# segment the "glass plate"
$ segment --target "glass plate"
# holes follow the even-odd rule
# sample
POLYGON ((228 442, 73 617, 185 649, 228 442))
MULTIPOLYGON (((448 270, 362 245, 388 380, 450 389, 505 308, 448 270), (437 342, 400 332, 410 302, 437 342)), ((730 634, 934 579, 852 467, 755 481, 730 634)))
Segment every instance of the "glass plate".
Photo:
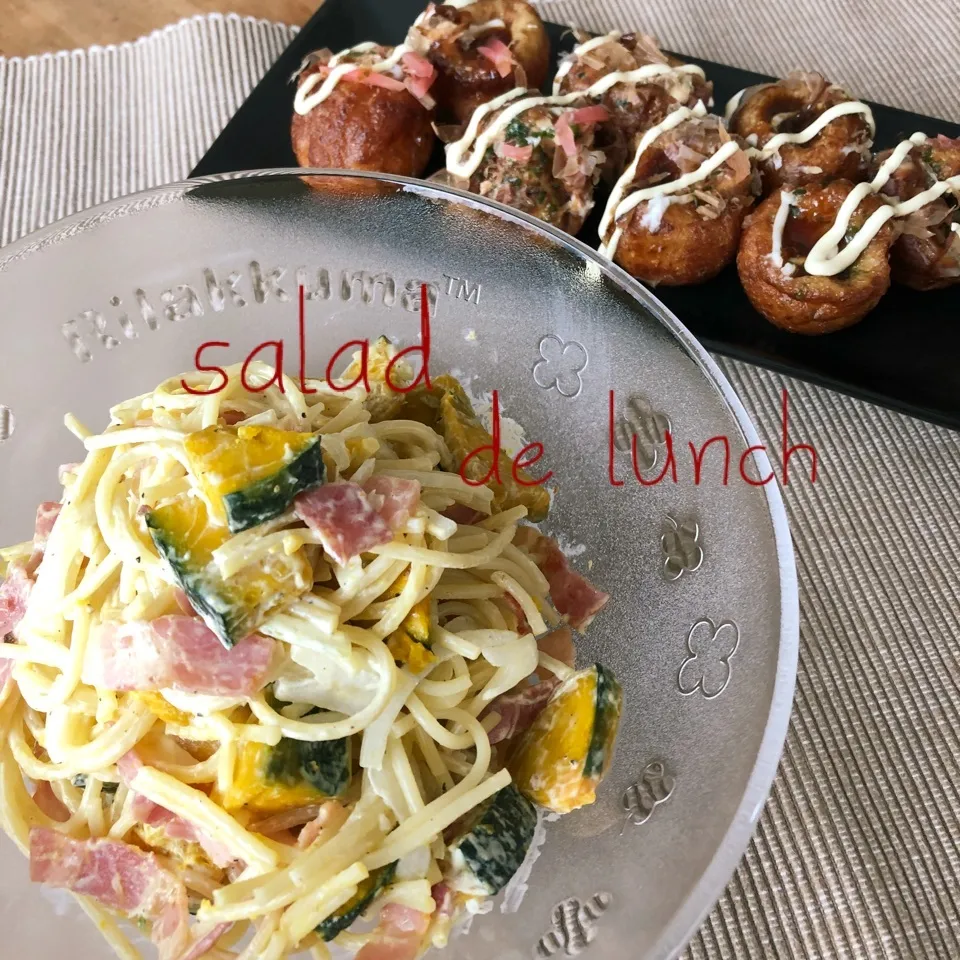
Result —
MULTIPOLYGON (((773 778, 786 732, 797 666, 798 608, 792 547, 777 483, 754 485, 772 469, 738 399, 712 360, 655 297, 581 243, 519 213, 436 185, 399 178, 318 173, 310 186, 289 170, 187 182, 130 197, 65 220, 0 251, 0 499, 0 543, 27 539, 38 501, 58 497, 57 465, 82 458, 81 446, 61 425, 67 410, 94 429, 105 427, 107 407, 194 367, 196 348, 208 340, 231 343, 203 354, 210 363, 239 361, 264 340, 284 340, 286 371, 298 372, 298 283, 306 287, 305 355, 307 371, 321 375, 337 346, 385 333, 409 345, 418 342, 420 283, 431 284, 433 374, 452 369, 478 397, 497 389, 503 409, 545 453, 533 471, 553 470, 554 506, 544 529, 562 539, 577 567, 614 598, 579 643, 581 663, 600 659, 618 674, 626 694, 616 759, 594 805, 550 824, 518 910, 516 891, 450 944, 458 960, 510 960, 585 955, 594 960, 656 960, 676 955, 720 893, 745 849, 773 778), (666 432, 672 435, 678 480, 643 486, 634 478, 630 454, 611 446, 611 418, 618 443, 635 433, 640 474, 649 483, 667 464, 666 432), (696 484, 689 448, 723 436, 730 447, 729 483, 723 484, 724 441, 711 443, 696 484)), ((5 953, 50 958, 71 954, 104 959, 110 952, 67 896, 28 884, 26 863, 5 839, 0 847, 0 897, 6 908, 5 953)))

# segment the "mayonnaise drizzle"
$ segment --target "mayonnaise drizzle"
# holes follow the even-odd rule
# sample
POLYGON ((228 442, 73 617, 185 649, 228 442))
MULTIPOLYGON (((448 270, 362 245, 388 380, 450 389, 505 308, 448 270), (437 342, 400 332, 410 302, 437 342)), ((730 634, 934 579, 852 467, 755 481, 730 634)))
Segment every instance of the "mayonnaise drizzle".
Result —
POLYGON ((763 160, 779 153, 781 147, 787 144, 803 144, 814 138, 819 133, 832 121, 842 116, 856 113, 863 114, 870 130, 871 138, 875 133, 875 124, 871 108, 865 103, 858 101, 849 101, 831 106, 816 118, 813 122, 801 131, 794 133, 778 133, 761 148, 754 148, 753 157, 763 160))
POLYGON ((466 28, 465 34, 474 37, 488 30, 496 28, 506 28, 505 21, 500 18, 496 18, 477 25, 473 25, 466 28))
POLYGON ((701 68, 691 65, 675 67, 665 64, 649 64, 631 71, 613 72, 601 78, 587 89, 562 95, 525 97, 519 100, 515 98, 529 91, 516 88, 478 107, 474 112, 463 136, 446 147, 447 169, 456 176, 468 178, 476 172, 487 149, 498 135, 519 115, 535 106, 564 107, 583 99, 599 98, 617 83, 640 83, 652 78, 669 74, 692 73, 703 75, 701 68), (479 130, 483 119, 502 107, 506 107, 480 134, 479 130), (471 145, 472 151, 464 157, 471 145))
POLYGON ((749 88, 744 88, 736 93, 727 103, 724 114, 724 118, 725 122, 729 123, 737 109, 738 109, 743 98, 749 88))
MULTIPOLYGON (((601 238, 623 216, 644 201, 660 196, 676 194, 703 180, 724 163, 735 153, 742 149, 734 139, 725 143, 696 169, 672 181, 657 184, 637 190, 627 194, 628 189, 636 174, 641 156, 662 134, 676 127, 687 119, 706 116, 706 108, 701 100, 694 108, 681 107, 673 111, 659 124, 649 129, 643 136, 631 163, 618 180, 612 191, 600 223, 599 231, 601 238)), ((615 253, 622 235, 622 229, 616 226, 609 240, 602 242, 598 249, 600 253, 612 259, 615 253)))
POLYGON ((913 148, 926 142, 927 136, 919 131, 899 144, 880 168, 872 181, 856 185, 844 201, 831 228, 816 242, 807 255, 805 263, 806 273, 817 276, 833 276, 843 271, 856 261, 886 222, 892 218, 908 216, 949 191, 960 191, 960 175, 938 181, 933 186, 910 199, 894 203, 889 202, 871 214, 850 242, 841 251, 838 246, 848 231, 851 217, 864 199, 880 191, 913 148))
POLYGON ((794 194, 786 191, 781 191, 780 198, 780 204, 774 219, 772 233, 772 247, 768 258, 781 270, 785 267, 782 255, 782 244, 784 231, 789 214, 791 204, 795 198, 794 194))
MULTIPOLYGON (((345 75, 359 68, 359 64, 352 62, 341 62, 350 54, 365 53, 377 47, 377 43, 365 42, 339 52, 331 58, 327 66, 332 69, 325 79, 317 73, 312 74, 305 79, 298 88, 294 102, 294 110, 300 115, 305 115, 328 98, 345 75), (322 82, 320 89, 313 93, 314 88, 322 82)), ((391 55, 380 62, 368 67, 362 68, 376 73, 384 73, 392 70, 406 53, 413 52, 411 47, 405 43, 396 47, 391 55)))
POLYGON ((560 86, 563 79, 569 72, 578 56, 597 48, 608 42, 619 40, 622 35, 620 31, 615 30, 605 35, 592 38, 576 46, 566 58, 560 64, 553 82, 553 95, 559 94, 560 86))
MULTIPOLYGON (((831 122, 842 116, 852 114, 863 114, 870 130, 871 138, 875 133, 875 123, 871 108, 861 101, 847 101, 828 108, 803 130, 793 133, 779 133, 774 136, 761 148, 756 148, 750 151, 750 156, 762 161, 777 155, 784 145, 806 143, 817 135, 831 122)), ((733 96, 727 103, 724 114, 725 120, 728 124, 741 105, 744 95, 750 90, 758 90, 770 84, 766 84, 753 88, 745 88, 733 96)))

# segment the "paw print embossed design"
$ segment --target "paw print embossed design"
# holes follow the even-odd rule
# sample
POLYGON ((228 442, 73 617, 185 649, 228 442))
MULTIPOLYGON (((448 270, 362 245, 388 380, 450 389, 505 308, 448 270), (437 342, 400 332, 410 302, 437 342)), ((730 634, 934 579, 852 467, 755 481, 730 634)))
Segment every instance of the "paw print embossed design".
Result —
POLYGON ((539 342, 540 359, 533 366, 533 376, 536 383, 542 388, 548 390, 554 388, 565 398, 576 398, 583 388, 582 374, 588 363, 588 354, 586 348, 576 340, 565 341, 554 335, 546 335, 539 342))
POLYGON ((601 892, 595 895, 584 905, 578 898, 570 898, 559 903, 554 909, 552 914, 553 926, 539 941, 534 951, 534 957, 549 958, 562 952, 569 957, 577 956, 585 950, 597 935, 597 923, 612 903, 612 894, 601 892))
POLYGON ((728 620, 716 625, 708 618, 704 618, 693 625, 687 636, 686 647, 689 654, 682 664, 678 676, 678 685, 682 695, 691 695, 698 691, 708 700, 719 697, 729 684, 731 673, 730 661, 738 649, 740 638, 739 626, 728 620))
POLYGON ((626 813, 627 823, 637 826, 643 825, 651 818, 657 806, 667 801, 672 794, 675 784, 674 778, 668 774, 663 761, 655 760, 646 765, 639 780, 626 789, 622 799, 622 806, 626 813))
POLYGON ((702 565, 704 558, 703 549, 699 542, 700 530, 696 521, 689 519, 680 524, 669 514, 666 519, 666 528, 660 539, 662 552, 664 556, 663 571, 667 580, 673 581, 678 579, 686 572, 695 573, 702 565))
POLYGON ((643 470, 650 470, 656 465, 658 458, 658 449, 666 442, 666 433, 672 431, 670 419, 664 414, 655 410, 645 398, 639 395, 634 395, 629 398, 625 405, 622 416, 614 424, 614 445, 619 451, 631 455, 633 436, 636 436, 637 456, 637 464, 643 470))

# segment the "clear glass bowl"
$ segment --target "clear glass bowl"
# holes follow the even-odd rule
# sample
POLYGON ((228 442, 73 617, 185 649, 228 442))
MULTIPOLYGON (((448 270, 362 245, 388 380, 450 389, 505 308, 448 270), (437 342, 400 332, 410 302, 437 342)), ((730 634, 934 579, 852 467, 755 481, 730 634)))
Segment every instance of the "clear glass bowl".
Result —
MULTIPOLYGON (((305 366, 319 373, 344 341, 387 334, 408 344, 418 342, 418 285, 428 282, 434 298, 431 369, 454 371, 477 395, 497 389, 505 412, 546 450, 537 467, 554 471, 555 505, 545 529, 560 536, 593 581, 614 596, 580 643, 581 660, 602 659, 622 680, 626 702, 615 762, 595 805, 551 823, 518 907, 516 891, 450 945, 458 960, 507 960, 584 954, 596 960, 658 960, 677 954, 721 892, 745 849, 773 778, 787 728, 796 671, 798 610, 792 548, 779 490, 746 483, 771 471, 754 429, 728 382, 692 336, 650 293, 580 242, 519 213, 437 185, 388 177, 317 173, 308 186, 299 173, 275 171, 183 183, 130 197, 67 219, 0 251, 0 439, 0 543, 29 538, 37 501, 58 496, 57 464, 80 459, 79 444, 61 425, 68 410, 95 429, 104 426, 108 407, 194 366, 196 348, 205 341, 230 341, 205 357, 239 360, 262 341, 283 339, 289 372, 298 370, 297 284, 307 287, 305 366), (664 429, 672 430, 678 481, 643 487, 634 479, 629 454, 610 448, 611 390, 615 425, 626 417, 637 434, 641 476, 652 479, 665 463, 664 429), (719 435, 730 442, 730 483, 722 484, 723 444, 716 441, 704 456, 701 483, 695 483, 689 447, 719 435)), ((4 934, 10 955, 109 957, 109 950, 65 895, 29 885, 25 862, 6 840, 0 846, 0 897, 16 921, 4 934)))

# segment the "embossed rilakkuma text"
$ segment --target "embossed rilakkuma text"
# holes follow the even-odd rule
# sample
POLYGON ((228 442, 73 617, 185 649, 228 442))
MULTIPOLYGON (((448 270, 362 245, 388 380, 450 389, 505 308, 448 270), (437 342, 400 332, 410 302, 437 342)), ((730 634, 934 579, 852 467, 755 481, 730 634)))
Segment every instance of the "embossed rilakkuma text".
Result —
MULTIPOLYGON (((289 303, 301 288, 307 301, 339 300, 363 306, 397 308, 414 314, 419 310, 422 280, 414 278, 401 280, 386 272, 355 269, 332 271, 322 267, 264 265, 258 260, 252 260, 239 270, 205 267, 181 283, 174 283, 156 293, 139 286, 129 295, 110 297, 106 306, 82 310, 61 324, 63 338, 74 356, 83 363, 93 361, 96 351, 111 351, 166 327, 201 318, 208 314, 244 308, 251 304, 289 303)), ((446 278, 449 295, 475 305, 479 303, 480 285, 456 278, 446 278)), ((436 306, 441 288, 429 281, 426 285, 431 306, 436 306)))

